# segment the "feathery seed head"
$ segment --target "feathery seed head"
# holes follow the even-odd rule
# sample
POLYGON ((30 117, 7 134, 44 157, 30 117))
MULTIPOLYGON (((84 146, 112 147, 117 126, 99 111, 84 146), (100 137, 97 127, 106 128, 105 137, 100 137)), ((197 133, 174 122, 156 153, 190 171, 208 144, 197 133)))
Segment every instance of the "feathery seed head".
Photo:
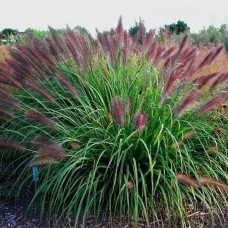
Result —
POLYGON ((145 113, 140 112, 136 112, 134 116, 133 123, 135 130, 141 131, 142 130, 145 128, 148 120, 147 114, 145 113))
POLYGON ((195 188, 199 188, 199 186, 196 180, 184 174, 182 174, 178 173, 177 175, 176 173, 176 178, 177 182, 185 185, 189 187, 195 188))
POLYGON ((115 97, 112 102, 113 110, 113 115, 117 121, 120 126, 123 127, 125 124, 125 108, 124 103, 119 97, 115 97))

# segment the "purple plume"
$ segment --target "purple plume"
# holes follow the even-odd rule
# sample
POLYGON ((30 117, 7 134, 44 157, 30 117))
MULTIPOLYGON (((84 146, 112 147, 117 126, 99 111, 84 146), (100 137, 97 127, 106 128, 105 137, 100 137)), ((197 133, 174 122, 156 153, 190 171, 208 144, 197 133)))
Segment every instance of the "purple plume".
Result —
POLYGON ((53 129, 57 128, 56 127, 56 123, 52 120, 40 112, 35 110, 34 110, 31 109, 26 111, 25 116, 29 119, 37 122, 44 125, 48 126, 53 129))
POLYGON ((9 140, 2 140, 1 138, 0 143, 0 148, 5 149, 12 151, 23 152, 25 149, 25 147, 21 145, 16 143, 9 140))
POLYGON ((140 131, 144 129, 147 123, 148 119, 147 114, 145 113, 140 112, 136 112, 133 119, 133 123, 135 130, 139 130, 140 131))
POLYGON ((196 112, 197 115, 201 115, 212 110, 213 110, 219 106, 225 103, 228 99, 228 92, 220 92, 219 94, 215 96, 205 103, 201 105, 201 106, 196 112))
POLYGON ((187 94, 173 110, 174 115, 176 116, 180 116, 187 108, 195 103, 199 97, 199 95, 196 91, 192 91, 188 94, 187 94))
POLYGON ((113 115, 117 121, 120 126, 123 127, 125 123, 125 110, 124 101, 123 103, 119 97, 115 97, 112 102, 113 110, 113 115))

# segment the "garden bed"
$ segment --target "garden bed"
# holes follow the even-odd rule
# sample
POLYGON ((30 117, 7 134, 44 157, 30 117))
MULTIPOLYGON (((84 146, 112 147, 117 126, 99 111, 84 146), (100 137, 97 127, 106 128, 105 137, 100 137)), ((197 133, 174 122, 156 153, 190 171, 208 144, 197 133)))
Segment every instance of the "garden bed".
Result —
MULTIPOLYGON (((52 217, 50 227, 48 224, 47 218, 44 218, 41 222, 39 218, 39 213, 34 206, 30 211, 31 212, 26 213, 27 207, 29 203, 29 190, 26 194, 25 190, 21 197, 19 197, 16 201, 12 200, 5 201, 4 199, 0 199, 0 227, 2 228, 6 227, 29 228, 41 228, 54 227, 58 228, 63 227, 73 227, 74 223, 73 219, 66 224, 60 222, 57 224, 53 225, 57 220, 56 216, 52 217)), ((212 220, 209 213, 207 213, 201 210, 195 212, 188 215, 189 223, 190 227, 212 228, 212 220)), ((95 221, 92 216, 87 219, 86 227, 132 227, 134 225, 125 223, 124 226, 116 219, 114 224, 111 226, 107 218, 102 218, 98 223, 98 225, 95 225, 95 221)), ((223 221, 216 216, 215 215, 214 222, 214 228, 223 228, 228 227, 228 211, 226 208, 223 213, 224 219, 223 221)), ((163 224, 158 221, 150 221, 150 227, 161 227, 159 226, 168 227, 177 227, 177 225, 171 224, 170 225, 170 221, 163 222, 163 224)), ((138 227, 147 227, 145 223, 142 219, 138 224, 138 227)))

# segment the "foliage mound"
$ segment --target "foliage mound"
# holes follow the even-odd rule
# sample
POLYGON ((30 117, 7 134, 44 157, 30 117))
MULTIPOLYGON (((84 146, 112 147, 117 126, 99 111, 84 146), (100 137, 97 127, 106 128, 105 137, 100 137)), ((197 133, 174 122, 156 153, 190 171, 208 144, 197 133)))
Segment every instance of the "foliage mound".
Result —
POLYGON ((84 222, 89 214, 110 216, 110 220, 116 218, 136 222, 141 216, 149 224, 151 219, 156 220, 178 216, 184 225, 189 204, 202 203, 202 207, 209 209, 213 207, 220 209, 227 201, 227 136, 227 117, 224 111, 228 96, 227 87, 228 73, 222 72, 197 77, 198 73, 210 66, 221 51, 222 47, 210 52, 201 62, 195 62, 197 50, 188 46, 186 36, 178 47, 163 49, 157 42, 152 31, 147 32, 140 30, 132 37, 124 30, 120 19, 117 28, 107 32, 97 32, 97 39, 75 33, 69 27, 61 37, 50 27, 51 36, 42 41, 33 36, 27 45, 18 45, 10 49, 10 58, 0 65, 0 104, 1 132, 0 145, 2 152, 2 159, 8 159, 14 164, 15 172, 20 174, 15 185, 19 189, 32 180, 31 167, 39 167, 39 178, 33 200, 39 199, 41 215, 46 205, 51 215, 54 211, 64 218, 74 215, 76 225, 81 218, 84 222))

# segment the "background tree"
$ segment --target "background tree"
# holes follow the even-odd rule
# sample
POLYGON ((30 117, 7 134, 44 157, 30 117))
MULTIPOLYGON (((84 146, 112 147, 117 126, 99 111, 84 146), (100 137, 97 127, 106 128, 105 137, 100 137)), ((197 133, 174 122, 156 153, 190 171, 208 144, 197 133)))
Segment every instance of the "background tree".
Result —
POLYGON ((77 33, 79 33, 83 35, 89 35, 90 34, 87 29, 78 25, 79 26, 74 27, 74 31, 77 33))
POLYGON ((7 39, 11 36, 13 35, 17 35, 19 33, 18 30, 9 28, 7 28, 3 29, 0 33, 0 38, 5 39, 3 38, 7 39))
POLYGON ((184 22, 179 20, 177 23, 173 23, 169 25, 165 25, 165 29, 166 27, 170 33, 173 34, 175 33, 177 35, 181 34, 179 33, 190 32, 190 29, 188 25, 186 25, 188 24, 184 22))

